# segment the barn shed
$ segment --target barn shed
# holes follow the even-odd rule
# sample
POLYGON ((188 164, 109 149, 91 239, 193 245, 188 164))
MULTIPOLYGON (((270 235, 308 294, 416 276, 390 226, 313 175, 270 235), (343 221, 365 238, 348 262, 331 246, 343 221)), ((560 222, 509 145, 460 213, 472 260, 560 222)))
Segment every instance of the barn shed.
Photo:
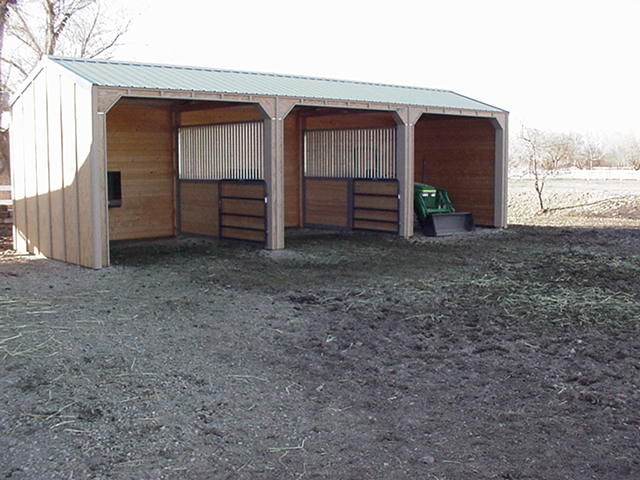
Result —
POLYGON ((14 249, 93 268, 109 266, 109 242, 193 234, 259 242, 269 249, 284 249, 286 229, 305 227, 355 229, 396 234, 406 238, 413 235, 413 181, 425 182, 448 189, 458 210, 472 211, 479 226, 506 227, 507 111, 450 91, 283 75, 152 64, 53 57, 44 58, 13 99, 10 129, 14 207, 14 249))

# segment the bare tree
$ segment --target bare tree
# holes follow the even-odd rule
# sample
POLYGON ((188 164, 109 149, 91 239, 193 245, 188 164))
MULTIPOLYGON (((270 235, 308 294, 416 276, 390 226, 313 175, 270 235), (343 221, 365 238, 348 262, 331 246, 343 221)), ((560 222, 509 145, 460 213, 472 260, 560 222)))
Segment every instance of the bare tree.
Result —
POLYGON ((618 154, 623 164, 631 167, 636 170, 640 170, 640 139, 636 136, 630 135, 621 143, 618 149, 618 154))
POLYGON ((552 171, 562 168, 570 167, 577 155, 577 135, 562 133, 542 132, 538 130, 537 136, 543 151, 542 160, 542 169, 552 171))
POLYGON ((104 0, 22 0, 14 1, 7 5, 9 12, 5 35, 14 48, 0 57, 3 64, 10 67, 3 78, 3 83, 10 88, 26 76, 44 55, 63 55, 86 58, 107 57, 127 30, 130 23, 107 16, 104 0))
POLYGON ((519 139, 522 144, 522 155, 528 164, 529 172, 534 176, 534 187, 541 212, 545 212, 549 210, 545 205, 543 193, 546 181, 548 177, 554 174, 557 169, 566 165, 572 155, 573 149, 572 138, 567 135, 550 133, 535 129, 529 128, 523 126, 521 132, 519 139))
POLYGON ((590 169, 601 164, 605 157, 605 152, 601 141, 593 136, 583 136, 578 138, 579 144, 578 151, 573 163, 577 168, 586 168, 590 169))
MULTIPOLYGON (((130 22, 107 15, 106 0, 0 0, 0 86, 2 93, 0 104, 0 125, 2 125, 2 116, 8 107, 8 96, 45 55, 62 55, 87 58, 107 57, 127 30, 130 22)), ((8 164, 8 152, 3 151, 0 160, 0 173, 8 164)), ((7 136, 7 132, 2 130, 1 135, 7 136)))
POLYGON ((528 161, 530 173, 534 174, 534 186, 541 211, 545 211, 545 208, 542 193, 543 193, 546 176, 542 174, 543 170, 542 164, 543 162, 542 142, 541 138, 542 134, 539 130, 523 127, 521 131, 520 138, 523 144, 525 155, 528 161))
MULTIPOLYGON (((2 113, 7 109, 8 101, 8 93, 3 80, 2 62, 0 62, 0 175, 4 173, 8 164, 8 158, 9 154, 7 133, 1 123, 2 113)), ((5 27, 9 14, 9 8, 16 5, 17 0, 0 0, 0 58, 2 58, 3 47, 4 45, 5 27)))

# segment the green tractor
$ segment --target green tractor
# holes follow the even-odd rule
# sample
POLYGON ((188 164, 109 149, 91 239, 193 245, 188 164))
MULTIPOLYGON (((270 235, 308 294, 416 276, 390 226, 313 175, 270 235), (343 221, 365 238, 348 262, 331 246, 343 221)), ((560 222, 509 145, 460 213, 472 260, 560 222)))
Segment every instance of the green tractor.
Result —
POLYGON ((475 230, 475 225, 473 215, 467 212, 456 212, 446 190, 428 185, 419 183, 414 183, 414 209, 424 234, 430 236, 442 236, 471 231, 475 230))

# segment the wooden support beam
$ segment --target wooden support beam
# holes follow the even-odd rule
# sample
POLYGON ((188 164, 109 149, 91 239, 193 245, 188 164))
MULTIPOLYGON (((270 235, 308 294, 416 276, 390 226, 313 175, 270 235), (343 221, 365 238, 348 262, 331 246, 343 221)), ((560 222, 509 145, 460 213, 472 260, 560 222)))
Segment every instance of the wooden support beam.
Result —
POLYGON ((275 98, 260 100, 259 104, 265 117, 264 125, 265 177, 267 192, 267 234, 266 249, 275 250, 284 248, 284 148, 284 119, 295 105, 294 101, 275 98))
POLYGON ((495 153, 494 206, 494 225, 499 228, 506 228, 508 223, 507 212, 507 198, 508 173, 507 169, 508 165, 508 114, 506 113, 491 120, 495 130, 495 153))
POLYGON ((424 113, 424 109, 412 107, 406 107, 401 109, 396 109, 394 117, 397 124, 397 152, 396 159, 397 165, 396 169, 399 186, 399 235, 404 238, 413 237, 414 229, 413 195, 414 169, 415 129, 415 124, 424 113))

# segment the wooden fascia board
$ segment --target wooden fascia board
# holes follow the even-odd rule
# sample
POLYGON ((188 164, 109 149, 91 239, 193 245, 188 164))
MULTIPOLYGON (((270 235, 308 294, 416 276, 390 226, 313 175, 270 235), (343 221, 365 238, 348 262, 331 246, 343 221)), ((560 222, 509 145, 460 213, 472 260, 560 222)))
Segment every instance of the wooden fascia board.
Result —
POLYGON ((182 90, 130 88, 123 87, 97 86, 99 90, 118 92, 118 97, 145 98, 157 98, 179 100, 203 100, 248 103, 256 103, 266 105, 277 100, 282 105, 306 106, 358 110, 395 111, 408 108, 422 109, 425 113, 474 117, 499 118, 504 116, 506 112, 498 111, 463 109, 417 105, 398 104, 377 102, 367 102, 344 100, 322 99, 307 97, 299 97, 260 95, 182 90))

